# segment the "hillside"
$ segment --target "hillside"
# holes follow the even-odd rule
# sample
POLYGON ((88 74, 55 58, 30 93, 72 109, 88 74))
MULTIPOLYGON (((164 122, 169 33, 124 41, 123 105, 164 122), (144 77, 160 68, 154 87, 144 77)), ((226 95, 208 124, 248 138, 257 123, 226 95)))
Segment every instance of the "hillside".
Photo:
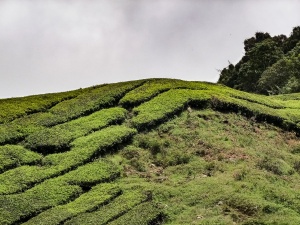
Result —
POLYGON ((300 194, 299 190, 300 156, 300 93, 283 95, 267 96, 247 93, 216 84, 167 79, 148 79, 111 84, 106 84, 68 92, 32 96, 0 100, 0 224, 52 225, 59 224, 121 224, 140 225, 152 224, 300 224, 300 194))

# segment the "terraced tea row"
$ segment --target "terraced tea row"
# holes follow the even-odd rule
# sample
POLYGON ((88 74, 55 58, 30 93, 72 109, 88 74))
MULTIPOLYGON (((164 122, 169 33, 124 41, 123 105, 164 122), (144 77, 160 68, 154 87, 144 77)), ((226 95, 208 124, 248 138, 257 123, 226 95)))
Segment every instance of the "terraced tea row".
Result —
MULTIPOLYGON (((26 115, 11 122, 10 123, 0 124, 0 144, 17 143, 29 135, 39 131, 45 127, 49 127, 69 121, 92 113, 104 108, 115 106, 122 97, 129 91, 140 85, 146 81, 140 80, 140 81, 111 84, 89 89, 83 93, 74 98, 60 102, 53 107, 44 112, 36 113, 30 115, 26 115)), ((24 101, 26 101, 25 97, 24 101)))
POLYGON ((88 116, 83 117, 49 128, 45 128, 28 136, 25 140, 27 148, 40 151, 45 155, 57 151, 61 151, 65 149, 70 148, 70 142, 74 140, 79 137, 83 136, 112 124, 116 124, 122 122, 125 118, 126 110, 122 108, 112 108, 108 109, 104 109, 96 112, 88 116))
MULTIPOLYGON (((94 187, 89 192, 83 193, 81 186, 70 184, 62 179, 56 178, 45 182, 21 194, 13 195, 0 196, 0 223, 4 225, 25 221, 44 211, 44 213, 37 218, 50 219, 49 212, 56 212, 58 217, 48 221, 48 224, 59 224, 60 221, 63 221, 81 212, 94 209, 105 203, 110 201, 113 198, 119 195, 121 190, 115 185, 110 183, 104 184, 100 184, 94 187), (51 208, 56 206, 58 208, 51 208)), ((35 219, 33 219, 33 223, 29 219, 29 224, 34 224, 35 219)))
POLYGON ((85 89, 81 89, 67 92, 65 92, 50 94, 37 95, 31 96, 18 98, 2 99, 0 101, 0 123, 4 123, 25 115, 28 114, 47 110, 47 109, 64 100, 70 99, 75 97, 89 90, 90 88, 85 89))
POLYGON ((220 93, 208 90, 173 89, 165 92, 133 109, 133 111, 136 116, 132 118, 132 122, 135 127, 139 129, 144 129, 158 124, 179 113, 189 105, 194 107, 201 108, 210 107, 222 111, 240 112, 246 116, 253 117, 260 121, 265 121, 277 125, 281 127, 299 132, 300 128, 298 124, 300 120, 300 113, 299 109, 284 108, 282 103, 280 110, 273 107, 269 107, 264 104, 257 103, 239 98, 232 97, 221 92, 220 93))
POLYGON ((52 113, 57 116, 57 121, 53 121, 47 125, 52 126, 56 124, 68 121, 91 113, 107 107, 111 107, 118 103, 119 100, 128 92, 144 83, 146 81, 140 80, 138 81, 126 82, 106 85, 100 88, 97 88, 87 93, 82 94, 75 98, 68 101, 64 101, 56 105, 49 110, 52 113))
MULTIPOLYGON (((33 215, 47 208, 52 207, 67 202, 82 193, 83 189, 89 188, 100 183, 112 181, 119 176, 120 172, 116 165, 110 161, 103 159, 99 159, 94 162, 82 166, 61 176, 48 180, 20 194, 8 195, 4 195, 0 196, 0 212, 0 224, 5 224, 4 221, 14 222, 28 216, 33 215), (58 187, 62 188, 61 192, 56 188, 58 187), (74 196, 74 190, 79 192, 74 196), (49 195, 49 197, 43 195, 49 195)), ((99 188, 91 189, 95 191, 88 192, 74 203, 72 203, 70 207, 74 204, 82 204, 83 199, 89 198, 93 199, 104 191, 109 191, 112 186, 114 191, 107 194, 112 193, 118 194, 121 191, 115 189, 115 185, 109 184, 103 186, 99 184, 99 188)), ((86 207, 94 208, 103 203, 96 204, 97 202, 95 199, 96 205, 92 206, 88 203, 86 207)), ((105 202, 107 199, 105 196, 104 198, 105 202)))
POLYGON ((161 221, 162 214, 160 209, 155 205, 151 202, 145 202, 135 207, 130 211, 122 216, 113 221, 107 224, 112 225, 125 225, 123 224, 140 225, 159 224, 161 221))
MULTIPOLYGON (((149 200, 147 195, 139 187, 132 190, 126 190, 125 194, 122 194, 122 190, 115 184, 111 183, 102 183, 112 181, 119 176, 119 169, 111 162, 103 158, 92 163, 82 166, 77 169, 66 174, 46 181, 20 194, 8 195, 4 195, 0 196, 0 224, 9 224, 29 220, 24 224, 61 224, 65 221, 71 222, 75 224, 81 221, 88 216, 88 221, 97 220, 99 225, 102 220, 104 224, 115 219, 117 224, 123 223, 125 218, 130 218, 134 221, 137 217, 140 224, 148 224, 149 221, 155 219, 160 214, 160 210, 154 207, 153 203, 141 203, 149 200), (88 187, 92 187, 91 189, 84 193, 84 190, 88 187), (141 212, 145 214, 142 218, 138 218, 141 212), (105 215, 99 219, 99 214, 105 215)), ((82 224, 88 224, 87 221, 82 224)))
POLYGON ((19 166, 29 164, 35 164, 39 163, 42 159, 41 155, 29 150, 28 150, 21 146, 15 145, 6 145, 4 146, 0 146, 0 173, 4 172, 6 170, 19 166))
POLYGON ((86 212, 79 215, 65 222, 66 225, 71 225, 94 224, 103 225, 127 213, 134 207, 138 205, 147 200, 147 197, 139 187, 137 190, 127 190, 120 196, 116 198, 110 203, 92 212, 86 212))
POLYGON ((81 213, 84 213, 89 211, 93 211, 99 208, 103 205, 107 204, 121 194, 121 190, 116 185, 110 184, 99 184, 94 187, 89 191, 81 195, 75 200, 64 205, 60 205, 47 210, 34 217, 28 221, 22 224, 31 225, 41 224, 48 225, 54 225, 61 224, 67 220, 81 213))
POLYGON ((213 89, 217 86, 208 83, 198 82, 190 82, 181 80, 163 79, 151 79, 141 86, 138 87, 128 93, 121 99, 119 103, 124 106, 126 107, 130 107, 135 106, 149 100, 154 97, 163 92, 167 91, 171 89, 187 89, 204 90, 213 89))
POLYGON ((32 187, 34 185, 52 177, 58 176, 79 166, 91 161, 97 156, 107 154, 112 148, 129 140, 136 132, 135 130, 124 126, 112 126, 88 135, 77 139, 71 143, 71 150, 63 153, 50 154, 43 158, 40 165, 27 166, 29 165, 22 166, 12 169, 0 174, 0 194, 10 194, 20 192, 32 187))

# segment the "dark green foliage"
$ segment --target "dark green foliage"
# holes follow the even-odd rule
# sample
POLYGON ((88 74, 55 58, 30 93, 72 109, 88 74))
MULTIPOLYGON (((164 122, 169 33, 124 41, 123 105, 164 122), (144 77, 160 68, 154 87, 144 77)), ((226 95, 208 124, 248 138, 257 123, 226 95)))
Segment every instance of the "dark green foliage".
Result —
POLYGON ((294 48, 297 44, 298 42, 299 44, 300 36, 300 26, 296 26, 298 27, 294 27, 292 32, 290 36, 284 43, 284 52, 287 53, 294 48))
POLYGON ((244 50, 247 52, 251 50, 255 45, 256 44, 261 42, 272 37, 270 35, 269 33, 257 32, 255 33, 255 37, 250 38, 245 40, 244 43, 244 50))
POLYGON ((300 91, 300 42, 294 49, 290 51, 288 55, 279 60, 270 67, 265 70, 262 74, 258 82, 258 88, 262 91, 266 91, 271 94, 275 94, 294 93, 300 91))
POLYGON ((257 83, 263 72, 270 66, 276 62, 283 57, 283 52, 276 42, 269 38, 257 43, 246 52, 242 62, 241 62, 236 66, 231 65, 227 68, 223 69, 220 76, 219 83, 221 83, 240 90, 251 92, 257 92, 257 83))
POLYGON ((244 91, 265 94, 291 93, 300 91, 299 79, 300 81, 299 70, 299 53, 297 45, 300 41, 300 27, 295 27, 292 33, 288 39, 285 35, 280 35, 272 37, 267 33, 257 32, 255 36, 244 41, 245 56, 235 65, 231 64, 222 70, 220 76, 218 83, 221 83, 233 88, 244 91))

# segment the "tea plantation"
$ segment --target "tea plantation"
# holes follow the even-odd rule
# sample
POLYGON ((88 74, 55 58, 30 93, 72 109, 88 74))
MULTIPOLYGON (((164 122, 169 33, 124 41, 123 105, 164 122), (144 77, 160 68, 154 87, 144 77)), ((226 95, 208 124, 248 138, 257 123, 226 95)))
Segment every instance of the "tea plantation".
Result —
POLYGON ((285 224, 300 224, 300 118, 300 93, 283 95, 267 96, 247 93, 216 84, 169 79, 147 79, 141 80, 101 85, 74 91, 7 99, 0 99, 0 225, 14 224, 77 225, 92 224, 148 225, 163 224, 242 224, 246 225, 285 224))

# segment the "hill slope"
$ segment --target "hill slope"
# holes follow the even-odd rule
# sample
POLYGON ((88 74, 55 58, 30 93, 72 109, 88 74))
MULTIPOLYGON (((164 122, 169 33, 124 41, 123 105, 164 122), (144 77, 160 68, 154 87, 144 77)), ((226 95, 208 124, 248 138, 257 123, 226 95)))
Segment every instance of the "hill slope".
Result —
POLYGON ((215 84, 166 79, 150 79, 103 85, 69 92, 0 100, 0 224, 180 224, 300 224, 299 176, 300 168, 300 141, 298 137, 300 130, 300 94, 280 95, 271 97, 246 93, 215 84))

